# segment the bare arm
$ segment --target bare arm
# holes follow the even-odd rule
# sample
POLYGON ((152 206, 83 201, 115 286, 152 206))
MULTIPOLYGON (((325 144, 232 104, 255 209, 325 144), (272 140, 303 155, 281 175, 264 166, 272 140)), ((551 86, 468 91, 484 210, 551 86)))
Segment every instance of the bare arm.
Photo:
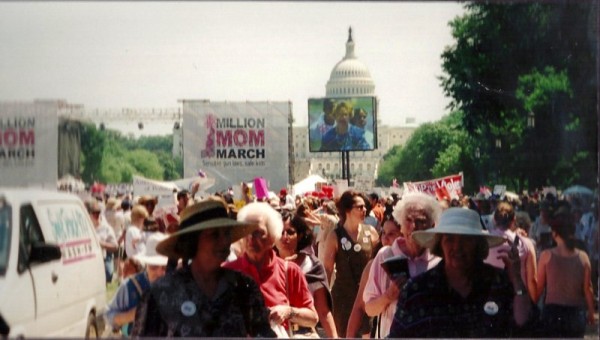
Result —
POLYGON ((371 259, 367 264, 362 272, 358 290, 353 306, 352 311, 349 317, 347 327, 346 333, 346 337, 351 338, 361 337, 363 334, 357 334, 359 330, 361 325, 362 317, 365 313, 364 308, 364 303, 362 298, 365 287, 369 276, 369 272, 373 262, 371 259))
POLYGON ((531 243, 527 243, 529 251, 529 255, 525 264, 526 268, 526 283, 528 292, 531 299, 535 302, 535 297, 539 295, 537 295, 537 261, 535 249, 531 243))
POLYGON ((406 283, 407 279, 405 278, 400 278, 396 281, 392 281, 387 289, 383 294, 376 298, 374 298, 369 301, 365 303, 365 310, 366 314, 372 317, 380 314, 393 302, 398 300, 400 293, 401 289, 398 287, 402 287, 406 283))
POLYGON ((330 232, 326 240, 325 249, 325 253, 323 257, 324 261, 323 264, 327 275, 328 283, 331 287, 332 275, 334 270, 336 253, 337 253, 337 236, 335 232, 330 232))
POLYGON ((515 293, 513 300, 513 318, 517 326, 522 326, 526 324, 529 318, 531 307, 531 300, 529 294, 515 294, 519 291, 523 292, 526 290, 526 286, 521 277, 521 262, 516 244, 507 239, 507 241, 511 247, 505 251, 500 250, 500 255, 508 271, 510 280, 512 284, 515 293))
POLYGON ((376 229, 372 226, 369 225, 370 229, 369 227, 371 238, 372 244, 375 245, 379 240, 379 234, 376 229))
POLYGON ((337 330, 334 321, 332 313, 328 303, 327 294, 327 288, 323 287, 314 291, 313 296, 315 306, 319 319, 324 330, 328 338, 338 338, 337 330))
POLYGON ((286 319, 301 326, 308 327, 313 327, 317 324, 318 320, 318 316, 316 310, 312 307, 293 307, 289 305, 285 304, 286 305, 277 305, 270 308, 270 320, 277 324, 282 324, 286 319))
POLYGON ((595 325, 595 307, 593 289, 591 281, 591 267, 589 259, 585 253, 581 253, 584 258, 584 274, 583 289, 585 296, 586 304, 588 312, 587 318, 588 325, 595 325))
POLYGON ((546 282, 546 268, 549 258, 550 253, 547 251, 543 251, 540 256, 539 265, 537 273, 537 283, 536 294, 533 300, 536 304, 538 302, 545 288, 546 282))
POLYGON ((133 322, 135 318, 136 307, 134 307, 129 310, 124 312, 123 312, 115 314, 113 321, 115 325, 120 326, 133 322))

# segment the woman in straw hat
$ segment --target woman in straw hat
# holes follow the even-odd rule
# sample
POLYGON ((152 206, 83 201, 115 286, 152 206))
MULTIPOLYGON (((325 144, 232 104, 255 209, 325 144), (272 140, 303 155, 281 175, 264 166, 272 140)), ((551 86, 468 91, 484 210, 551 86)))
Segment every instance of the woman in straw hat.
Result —
POLYGON ((268 318, 269 312, 265 305, 259 288, 252 279, 237 272, 220 267, 229 254, 231 242, 238 240, 256 229, 256 224, 235 221, 228 217, 226 206, 222 200, 214 199, 206 199, 184 209, 182 213, 179 230, 158 244, 156 251, 171 258, 181 258, 186 262, 191 260, 190 266, 185 266, 155 282, 146 294, 138 308, 133 332, 133 336, 172 337, 273 337, 268 318))
POLYGON ((512 243, 509 250, 500 255, 505 261, 507 271, 493 267, 483 262, 487 256, 489 248, 502 244, 505 240, 499 236, 491 235, 483 231, 479 216, 475 211, 461 208, 450 208, 441 215, 439 224, 433 229, 412 232, 412 238, 419 244, 430 249, 433 254, 440 256, 442 260, 437 266, 418 276, 410 279, 402 291, 390 332, 388 337, 509 337, 514 327, 521 327, 527 322, 531 304, 520 274, 520 262, 517 249, 512 243))
POLYGON ((113 330, 121 329, 122 334, 126 336, 130 334, 131 329, 134 320, 136 308, 144 292, 148 291, 150 285, 165 274, 166 265, 168 260, 166 256, 161 255, 156 252, 156 245, 167 237, 164 233, 156 233, 147 240, 147 246, 143 252, 135 256, 135 260, 145 266, 145 270, 137 274, 132 276, 121 284, 109 306, 105 316, 108 324, 112 326, 113 330))

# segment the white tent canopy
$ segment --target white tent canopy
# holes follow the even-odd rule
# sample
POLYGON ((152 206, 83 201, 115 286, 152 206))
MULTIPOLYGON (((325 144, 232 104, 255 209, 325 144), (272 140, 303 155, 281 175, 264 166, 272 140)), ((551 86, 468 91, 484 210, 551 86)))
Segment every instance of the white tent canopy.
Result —
POLYGON ((307 192, 311 192, 316 190, 316 183, 327 183, 327 180, 318 175, 309 175, 309 176, 300 181, 293 185, 293 195, 302 195, 307 192))

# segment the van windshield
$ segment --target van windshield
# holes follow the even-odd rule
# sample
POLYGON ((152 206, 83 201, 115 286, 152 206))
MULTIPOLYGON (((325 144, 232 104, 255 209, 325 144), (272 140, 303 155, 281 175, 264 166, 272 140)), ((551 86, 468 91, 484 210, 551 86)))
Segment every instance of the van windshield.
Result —
POLYGON ((0 197, 0 276, 4 276, 6 272, 9 257, 10 247, 10 239, 12 218, 11 216, 12 212, 11 207, 6 201, 4 197, 0 197))

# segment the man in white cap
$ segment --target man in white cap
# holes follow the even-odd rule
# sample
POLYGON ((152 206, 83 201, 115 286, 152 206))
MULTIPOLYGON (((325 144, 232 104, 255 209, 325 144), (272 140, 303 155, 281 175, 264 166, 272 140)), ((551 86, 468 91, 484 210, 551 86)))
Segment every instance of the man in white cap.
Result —
POLYGON ((122 283, 109 305, 105 316, 107 323, 111 325, 114 331, 120 329, 123 336, 129 336, 134 321, 136 308, 144 292, 149 289, 151 284, 159 278, 165 275, 168 258, 157 253, 156 249, 156 245, 167 237, 164 233, 156 232, 149 237, 146 243, 145 251, 135 256, 136 260, 146 267, 139 273, 130 277, 122 283))

